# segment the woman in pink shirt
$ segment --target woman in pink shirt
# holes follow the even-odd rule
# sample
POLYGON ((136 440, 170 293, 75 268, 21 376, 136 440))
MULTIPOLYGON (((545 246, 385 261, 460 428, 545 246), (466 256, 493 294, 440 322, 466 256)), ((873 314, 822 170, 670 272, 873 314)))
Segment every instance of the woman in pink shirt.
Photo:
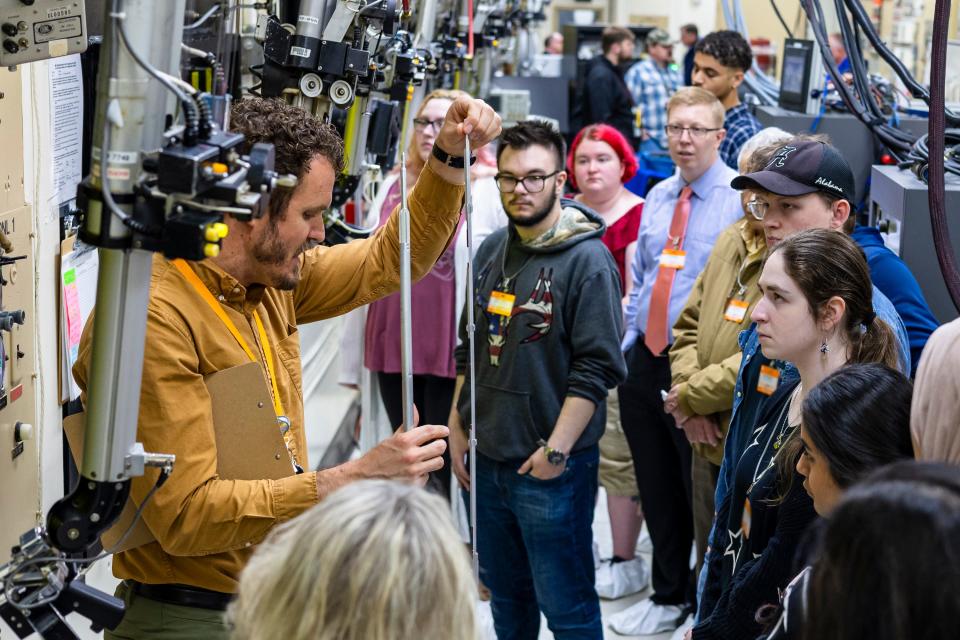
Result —
MULTIPOLYGON (((454 351, 457 344, 458 317, 462 308, 465 283, 466 246, 462 220, 455 237, 432 270, 412 287, 413 383, 415 404, 419 412, 421 424, 445 424, 450 411, 456 378, 454 351)), ((402 406, 400 328, 400 294, 394 294, 371 304, 368 310, 364 335, 364 366, 373 372, 391 425, 402 424, 402 406)), ((416 112, 406 163, 408 192, 416 182, 431 153, 437 133, 450 106, 464 92, 449 90, 435 90, 426 96, 416 112)), ((489 165, 490 155, 479 158, 473 170, 474 232, 474 248, 478 246, 491 231, 507 223, 492 176, 497 170, 489 165)), ((380 226, 384 224, 401 198, 399 168, 386 177, 380 188, 382 196, 373 205, 379 205, 380 226)), ((444 453, 446 463, 443 469, 431 475, 430 487, 449 498, 450 472, 448 454, 444 453)))
MULTIPOLYGON (((632 283, 630 265, 634 257, 644 200, 622 186, 636 174, 638 165, 633 150, 621 133, 609 125, 599 124, 586 127, 577 134, 571 146, 567 162, 571 185, 580 192, 575 198, 598 213, 607 225, 602 241, 612 255, 619 269, 624 305, 627 301, 632 283)), ((596 589, 600 597, 614 599, 641 591, 649 583, 650 571, 643 559, 634 553, 642 524, 637 487, 632 460, 620 423, 618 396, 615 388, 607 397, 607 429, 600 443, 600 483, 606 490, 613 542, 613 556, 603 561, 597 570, 596 589)))

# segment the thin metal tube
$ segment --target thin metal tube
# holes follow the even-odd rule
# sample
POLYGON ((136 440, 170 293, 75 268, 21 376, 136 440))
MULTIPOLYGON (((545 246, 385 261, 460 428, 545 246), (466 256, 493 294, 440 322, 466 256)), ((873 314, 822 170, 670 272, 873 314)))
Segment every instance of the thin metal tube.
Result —
POLYGON ((474 277, 473 230, 472 222, 473 208, 471 189, 470 162, 471 152, 469 136, 465 136, 464 162, 467 260, 467 330, 469 353, 470 414, 469 435, 469 481, 471 540, 471 549, 474 574, 479 580, 479 566, 477 546, 476 462, 476 364, 474 307, 475 303, 474 277))
POLYGON ((399 228, 400 260, 401 349, 402 369, 402 386, 403 424, 405 430, 410 430, 414 425, 412 353, 412 311, 411 288, 412 290, 410 235, 410 214, 407 195, 406 156, 405 150, 401 155, 401 169, 400 178, 401 200, 399 228))

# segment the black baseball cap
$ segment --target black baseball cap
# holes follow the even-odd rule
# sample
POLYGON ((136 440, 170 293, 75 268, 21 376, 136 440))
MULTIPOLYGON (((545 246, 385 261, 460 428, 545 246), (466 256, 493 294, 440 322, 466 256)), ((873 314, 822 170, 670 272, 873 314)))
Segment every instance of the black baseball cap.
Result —
POLYGON ((738 190, 759 188, 781 196, 799 196, 819 191, 854 203, 855 193, 855 183, 851 168, 835 147, 823 142, 812 140, 803 140, 784 144, 776 151, 768 165, 761 171, 738 176, 732 180, 731 187, 738 190))

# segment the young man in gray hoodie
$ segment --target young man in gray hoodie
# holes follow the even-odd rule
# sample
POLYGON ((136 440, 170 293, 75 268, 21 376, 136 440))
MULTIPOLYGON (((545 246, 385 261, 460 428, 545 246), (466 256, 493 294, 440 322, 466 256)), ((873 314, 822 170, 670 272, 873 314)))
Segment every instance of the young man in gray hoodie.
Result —
MULTIPOLYGON (((598 442, 604 430, 606 392, 624 380, 627 371, 619 345, 622 328, 619 277, 615 263, 600 239, 606 227, 598 214, 576 202, 561 198, 566 177, 563 140, 556 130, 542 122, 525 122, 504 131, 499 142, 497 182, 510 225, 488 236, 476 253, 476 324, 477 529, 481 578, 489 589, 496 632, 501 639, 536 640, 542 611, 557 639, 602 638, 600 607, 595 589, 591 529, 598 478, 598 442)), ((465 459, 469 418, 468 352, 464 312, 458 351, 458 387, 450 419, 452 469, 465 489, 470 484, 465 459)))

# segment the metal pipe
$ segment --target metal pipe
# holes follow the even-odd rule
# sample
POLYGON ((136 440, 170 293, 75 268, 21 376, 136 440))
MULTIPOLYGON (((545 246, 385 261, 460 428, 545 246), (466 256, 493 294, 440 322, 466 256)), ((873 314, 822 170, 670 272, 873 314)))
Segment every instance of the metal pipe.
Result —
MULTIPOLYGON (((88 393, 86 435, 80 472, 83 477, 99 481, 123 480, 130 476, 126 463, 136 436, 152 253, 138 250, 101 249, 88 393)), ((98 176, 109 175, 111 192, 118 194, 132 193, 140 175, 142 149, 155 149, 162 145, 164 115, 168 112, 169 94, 157 83, 149 82, 147 74, 120 44, 116 31, 118 16, 107 20, 105 50, 102 56, 95 129, 93 172, 95 185, 100 187, 98 176), (108 104, 115 104, 124 117, 110 121, 109 146, 103 134, 108 104)), ((182 41, 182 22, 185 0, 158 3, 151 0, 129 0, 123 4, 124 15, 137 17, 125 22, 126 35, 160 70, 176 75, 178 66, 173 64, 170 43, 182 41)), ((131 232, 114 217, 110 224, 111 239, 129 238, 131 232)), ((111 214, 107 209, 96 206, 95 220, 111 214)), ((118 204, 128 215, 133 213, 133 204, 118 204)), ((172 46, 178 62, 180 49, 172 46)))
POLYGON ((469 482, 472 563, 475 575, 479 580, 479 566, 477 546, 476 463, 476 362, 474 305, 475 305, 474 278, 473 229, 472 225, 473 207, 471 189, 470 162, 471 152, 469 136, 465 136, 464 170, 465 174, 466 241, 467 249, 467 279, 468 283, 467 296, 467 330, 469 354, 470 405, 469 444, 469 482))
POLYGON ((401 205, 399 213, 400 275, 401 335, 402 381, 403 425, 405 430, 412 430, 414 423, 412 353, 412 326, 411 291, 412 287, 410 241, 410 214, 407 195, 406 156, 405 150, 401 155, 400 183, 401 195, 401 205))

